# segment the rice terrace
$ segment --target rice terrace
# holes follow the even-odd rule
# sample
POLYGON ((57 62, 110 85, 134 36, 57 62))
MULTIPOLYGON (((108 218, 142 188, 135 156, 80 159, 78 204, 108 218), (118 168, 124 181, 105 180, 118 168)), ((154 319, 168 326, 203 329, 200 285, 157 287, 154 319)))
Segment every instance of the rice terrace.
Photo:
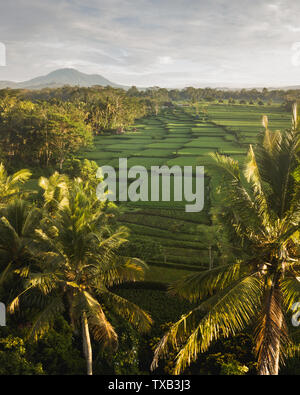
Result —
POLYGON ((300 78, 299 3, 291 0, 147 0, 25 1, 3 2, 0 14, 0 378, 14 376, 95 376, 101 391, 130 391, 134 393, 169 390, 185 393, 203 388, 202 376, 215 380, 213 376, 257 376, 300 375, 300 78))
POLYGON ((123 135, 97 136, 94 141, 94 148, 81 153, 80 157, 95 161, 100 166, 108 165, 118 168, 118 159, 124 157, 128 158, 128 166, 143 165, 150 169, 151 166, 205 166, 205 210, 200 213, 184 213, 185 202, 129 202, 123 203, 131 209, 121 216, 120 223, 131 228, 131 237, 139 239, 142 235, 146 240, 158 242, 162 247, 160 254, 151 260, 152 267, 147 276, 147 280, 167 283, 188 272, 208 268, 215 252, 214 245, 217 240, 212 237, 209 249, 206 237, 211 233, 210 207, 213 200, 217 198, 213 193, 214 187, 218 182, 218 175, 213 173, 213 160, 208 153, 217 152, 229 155, 242 163, 245 158, 250 144, 256 144, 258 134, 263 131, 262 118, 264 114, 268 114, 271 130, 282 130, 291 126, 291 114, 277 105, 268 106, 217 104, 202 104, 202 109, 197 111, 195 107, 184 103, 171 109, 164 109, 162 114, 141 119, 130 127, 130 131, 123 135))

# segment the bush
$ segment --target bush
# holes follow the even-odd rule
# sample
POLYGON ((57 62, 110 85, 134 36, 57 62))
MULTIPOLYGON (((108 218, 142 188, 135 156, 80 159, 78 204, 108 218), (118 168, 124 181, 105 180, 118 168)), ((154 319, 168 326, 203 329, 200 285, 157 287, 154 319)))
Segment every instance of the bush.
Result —
POLYGON ((234 360, 231 361, 226 363, 223 363, 221 366, 221 370, 220 374, 223 375, 243 375, 247 373, 249 369, 248 368, 247 366, 243 365, 241 365, 238 361, 234 360))
POLYGON ((68 175, 69 177, 74 178, 79 177, 85 182, 89 181, 93 186, 96 186, 100 180, 97 180, 96 175, 98 168, 98 166, 96 162, 87 159, 81 160, 72 158, 66 160, 63 166, 62 172, 68 175))
POLYGON ((27 352, 24 341, 22 338, 10 335, 0 339, 0 375, 43 375, 44 373, 41 363, 35 364, 28 360, 27 352))
POLYGON ((119 346, 117 350, 114 354, 112 358, 113 373, 120 375, 140 374, 139 367, 139 353, 140 337, 132 327, 127 323, 123 321, 117 328, 118 336, 119 346))
POLYGON ((45 373, 50 375, 71 374, 85 374, 86 370, 85 361, 79 350, 81 347, 81 340, 76 345, 73 336, 72 328, 61 315, 56 321, 53 327, 37 342, 30 344, 30 349, 31 359, 39 362, 43 367, 45 373))

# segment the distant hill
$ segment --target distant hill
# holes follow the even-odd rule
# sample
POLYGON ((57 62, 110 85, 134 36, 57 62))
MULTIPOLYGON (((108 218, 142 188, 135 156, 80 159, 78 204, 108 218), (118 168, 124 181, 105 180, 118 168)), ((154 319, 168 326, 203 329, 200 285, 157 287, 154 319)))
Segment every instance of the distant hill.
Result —
POLYGON ((60 87, 65 85, 85 87, 90 87, 95 85, 106 86, 110 86, 115 88, 119 88, 128 89, 128 87, 116 84, 108 80, 101 75, 93 74, 87 74, 83 73, 71 68, 64 68, 52 72, 44 76, 37 77, 27 81, 17 83, 9 81, 0 81, 0 89, 8 88, 19 89, 34 89, 53 88, 60 87))
POLYGON ((18 87, 18 83, 9 81, 0 81, 0 89, 9 88, 16 88, 18 87))
MULTIPOLYGON (((86 74, 72 68, 64 68, 53 71, 46 75, 34 78, 24 82, 0 81, 0 89, 8 88, 17 89, 33 89, 54 88, 61 87, 65 85, 85 87, 89 87, 97 85, 102 86, 110 86, 116 88, 120 88, 128 90, 130 86, 125 86, 117 84, 97 74, 86 74)), ((262 90, 262 87, 249 85, 247 86, 232 86, 226 86, 226 83, 222 84, 218 83, 210 83, 201 83, 195 84, 195 87, 203 88, 208 87, 225 91, 232 91, 239 90, 243 88, 248 89, 253 89, 262 90)), ((294 85, 296 86, 276 87, 268 87, 269 90, 273 90, 277 89, 284 90, 295 90, 300 89, 300 85, 294 85)), ((155 88, 138 87, 139 90, 156 89, 155 88)), ((184 88, 183 85, 179 90, 184 88)))

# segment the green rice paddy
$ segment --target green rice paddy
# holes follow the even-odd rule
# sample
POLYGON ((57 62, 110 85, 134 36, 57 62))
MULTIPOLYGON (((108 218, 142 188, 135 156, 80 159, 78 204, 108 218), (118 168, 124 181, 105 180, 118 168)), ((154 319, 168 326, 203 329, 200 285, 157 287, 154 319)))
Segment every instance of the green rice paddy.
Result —
POLYGON ((243 163, 245 159, 249 144, 256 144, 258 134, 263 130, 261 122, 262 115, 268 115, 270 130, 283 129, 290 127, 291 120, 290 115, 277 105, 265 107, 258 106, 215 104, 202 104, 206 111, 202 113, 202 122, 196 116, 194 107, 176 108, 166 110, 160 115, 138 120, 127 133, 122 135, 95 136, 94 149, 80 152, 80 156, 95 161, 99 166, 108 165, 118 167, 118 158, 128 158, 128 167, 136 165, 144 166, 149 171, 152 166, 166 165, 170 167, 175 165, 184 166, 204 166, 207 175, 205 179, 205 206, 203 211, 199 213, 185 213, 184 208, 185 202, 176 202, 171 198, 171 202, 131 202, 121 203, 127 208, 120 218, 120 223, 130 228, 132 240, 139 239, 159 242, 162 247, 161 256, 149 260, 148 264, 153 266, 153 271, 149 270, 148 280, 168 283, 172 279, 177 278, 188 273, 190 268, 202 270, 208 266, 209 257, 207 244, 203 238, 203 228, 211 226, 211 221, 209 213, 211 198, 208 186, 212 188, 218 181, 210 178, 213 161, 209 152, 219 152, 229 155, 243 163))

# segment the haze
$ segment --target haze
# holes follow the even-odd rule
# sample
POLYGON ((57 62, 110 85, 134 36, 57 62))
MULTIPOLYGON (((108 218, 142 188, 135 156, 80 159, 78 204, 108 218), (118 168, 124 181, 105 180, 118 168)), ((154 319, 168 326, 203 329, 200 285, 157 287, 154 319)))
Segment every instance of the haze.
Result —
POLYGON ((300 83, 300 3, 294 1, 234 0, 87 0, 83 1, 71 0, 16 0, 12 2, 2 2, 0 18, 0 42, 5 44, 7 52, 7 65, 0 68, 0 80, 21 81, 45 74, 59 68, 71 67, 86 73, 98 73, 119 84, 143 86, 181 87, 190 85, 199 86, 276 86, 296 85, 300 83))

